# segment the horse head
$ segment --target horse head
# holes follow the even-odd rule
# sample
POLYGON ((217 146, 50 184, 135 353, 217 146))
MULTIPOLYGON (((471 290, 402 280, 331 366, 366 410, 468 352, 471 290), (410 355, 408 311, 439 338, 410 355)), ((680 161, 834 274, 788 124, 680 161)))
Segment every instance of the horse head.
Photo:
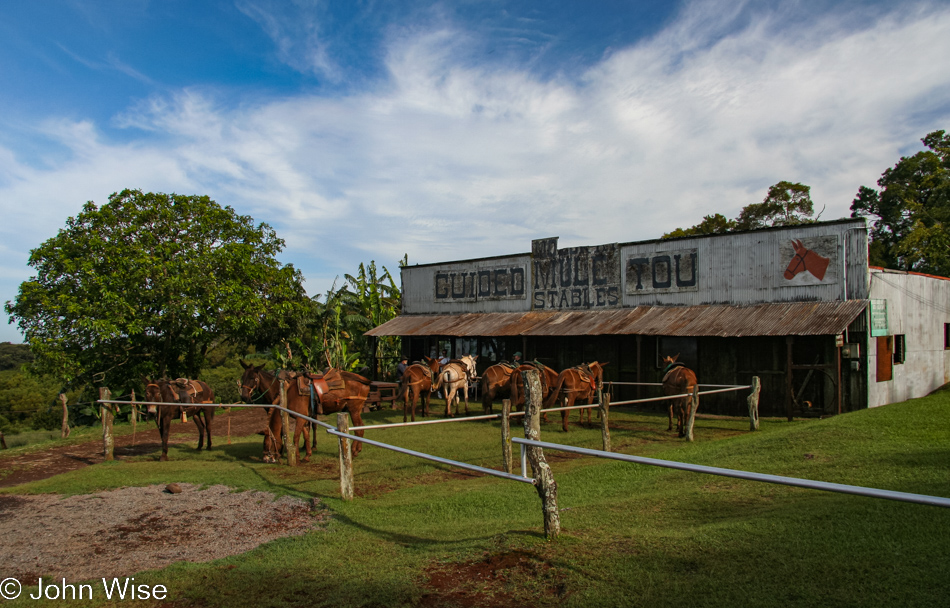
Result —
POLYGON ((795 254, 789 263, 783 275, 786 280, 790 280, 802 272, 807 271, 817 278, 819 281, 823 280, 827 269, 830 263, 830 258, 825 257, 818 254, 804 246, 801 240, 792 240, 791 243, 795 254))
MULTIPOLYGON (((142 378, 145 385, 145 401, 152 402, 163 402, 162 393, 160 386, 160 380, 151 380, 147 378, 142 378)), ((147 407, 147 414, 156 414, 158 406, 150 403, 147 407)))
POLYGON ((438 373, 441 367, 440 362, 438 358, 432 358, 425 356, 423 356, 425 363, 430 369, 434 373, 438 373))
POLYGON ((473 356, 469 354, 462 357, 461 360, 466 366, 466 375, 468 380, 470 381, 475 379, 477 374, 476 371, 476 364, 477 356, 473 356))
POLYGON ((249 404, 253 399, 254 392, 263 392, 268 390, 262 386, 262 371, 265 365, 256 366, 239 361, 244 369, 240 383, 242 401, 249 404))

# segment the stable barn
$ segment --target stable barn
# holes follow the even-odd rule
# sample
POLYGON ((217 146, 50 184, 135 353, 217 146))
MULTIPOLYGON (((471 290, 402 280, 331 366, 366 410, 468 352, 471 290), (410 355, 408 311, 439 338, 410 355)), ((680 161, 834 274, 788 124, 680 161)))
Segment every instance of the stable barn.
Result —
MULTIPOLYGON (((676 355, 696 372, 701 384, 748 385, 754 375, 762 380, 760 411, 765 416, 823 416, 919 397, 950 381, 950 279, 868 267, 868 230, 863 218, 829 222, 718 235, 563 248, 556 237, 531 241, 531 252, 478 259, 409 266, 402 269, 402 315, 368 332, 372 336, 402 336, 404 353, 414 361, 446 349, 453 356, 479 354, 479 372, 519 351, 558 370, 587 361, 607 362, 605 381, 656 382, 661 380, 663 355, 676 355)), ((746 415, 745 394, 728 393, 704 398, 700 411, 728 415, 746 415)), ((614 386, 614 401, 658 395, 651 387, 614 386)))

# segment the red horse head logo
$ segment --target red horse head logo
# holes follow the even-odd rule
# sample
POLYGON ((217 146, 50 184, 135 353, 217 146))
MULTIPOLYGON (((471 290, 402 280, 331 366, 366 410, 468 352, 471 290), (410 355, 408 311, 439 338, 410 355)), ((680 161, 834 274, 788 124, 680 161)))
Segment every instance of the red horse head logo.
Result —
POLYGON ((827 268, 830 263, 830 258, 824 257, 805 247, 800 240, 793 240, 792 243, 795 253, 784 273, 784 279, 789 280, 804 271, 808 271, 820 281, 824 278, 827 268))

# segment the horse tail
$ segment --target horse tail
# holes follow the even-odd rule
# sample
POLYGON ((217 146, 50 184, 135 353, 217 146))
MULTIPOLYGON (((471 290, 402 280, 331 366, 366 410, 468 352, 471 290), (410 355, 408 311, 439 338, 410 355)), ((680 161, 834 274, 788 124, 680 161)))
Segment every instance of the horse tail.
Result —
POLYGON ((555 403, 560 393, 563 386, 566 375, 562 373, 558 376, 558 381, 555 387, 548 396, 543 405, 544 408, 548 408, 552 407, 555 403))

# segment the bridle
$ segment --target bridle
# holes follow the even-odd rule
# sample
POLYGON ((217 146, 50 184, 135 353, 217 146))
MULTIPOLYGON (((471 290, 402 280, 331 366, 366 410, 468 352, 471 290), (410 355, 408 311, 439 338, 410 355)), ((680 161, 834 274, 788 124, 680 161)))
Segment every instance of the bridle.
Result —
POLYGON ((277 380, 276 373, 273 377, 266 389, 260 389, 261 379, 264 372, 257 370, 254 373, 254 384, 249 386, 244 384, 239 381, 239 386, 242 391, 247 390, 249 395, 253 395, 253 391, 260 391, 260 395, 256 398, 251 399, 248 403, 253 403, 258 402, 265 398, 277 380))

